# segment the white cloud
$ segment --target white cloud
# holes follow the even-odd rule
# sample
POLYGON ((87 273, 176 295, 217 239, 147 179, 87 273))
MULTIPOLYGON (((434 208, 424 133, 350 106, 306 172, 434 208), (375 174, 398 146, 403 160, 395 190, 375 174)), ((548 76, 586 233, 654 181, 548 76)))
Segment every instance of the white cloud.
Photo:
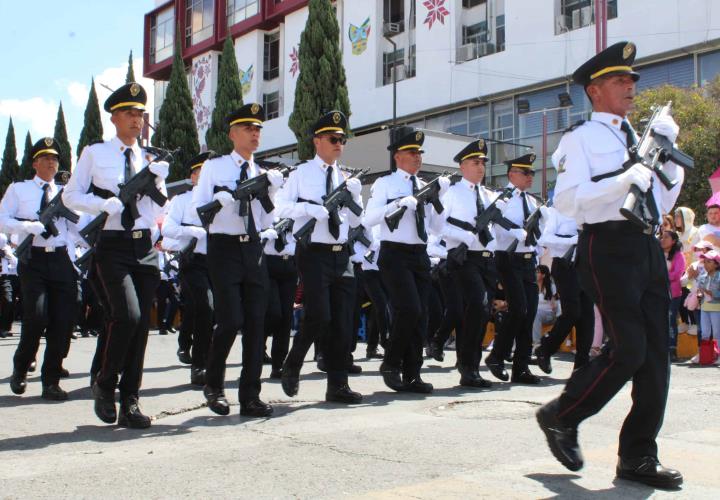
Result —
MULTIPOLYGON (((30 130, 32 137, 36 140, 44 136, 52 136, 54 128, 58 105, 55 101, 39 97, 34 97, 29 99, 6 99, 0 100, 0 116, 7 117, 12 117, 15 129, 17 147, 19 155, 22 156, 24 147, 25 131, 30 130)), ((5 127, 0 133, 3 135, 3 142, 6 129, 5 127)))
POLYGON ((70 95, 71 103, 75 106, 82 107, 83 109, 87 102, 89 91, 89 86, 85 84, 78 82, 72 82, 68 84, 66 89, 68 94, 70 95))

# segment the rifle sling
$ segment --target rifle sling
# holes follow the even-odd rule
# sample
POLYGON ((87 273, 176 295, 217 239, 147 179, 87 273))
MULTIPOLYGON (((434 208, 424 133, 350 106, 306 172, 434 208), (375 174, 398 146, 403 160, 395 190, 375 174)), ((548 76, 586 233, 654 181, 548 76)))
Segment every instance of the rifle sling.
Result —
POLYGON ((94 195, 104 199, 109 199, 117 196, 111 191, 106 189, 100 188, 95 185, 91 183, 89 191, 91 193, 94 195))
POLYGON ((591 177, 591 181, 594 182, 598 182, 604 179, 611 178, 616 176, 622 174, 625 170, 621 168, 607 173, 591 177))
POLYGON ((475 233, 477 230, 475 226, 468 222, 452 217, 448 217, 447 222, 452 225, 461 229, 475 233))

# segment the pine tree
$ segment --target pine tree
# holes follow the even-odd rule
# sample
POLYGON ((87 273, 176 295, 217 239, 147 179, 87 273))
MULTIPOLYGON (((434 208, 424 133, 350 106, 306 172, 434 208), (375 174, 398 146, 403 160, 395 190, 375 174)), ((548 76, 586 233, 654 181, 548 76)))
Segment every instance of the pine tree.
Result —
POLYGON ((164 100, 159 112, 159 116, 151 142, 155 146, 173 150, 179 147, 181 151, 172 159, 168 181, 183 179, 189 177, 189 171, 186 167, 189 160, 198 153, 200 149, 196 124, 193 111, 192 101, 181 53, 180 37, 177 37, 174 58, 169 82, 164 100))
POLYGON ((311 128, 322 113, 337 109, 350 116, 350 105, 346 83, 346 78, 339 43, 339 28, 335 12, 330 0, 310 0, 308 19, 301 37, 299 48, 299 62, 300 70, 295 92, 294 109, 289 119, 289 125, 295 134, 298 142, 298 154, 301 159, 310 159, 314 154, 311 132, 311 128))
POLYGON ((71 171, 71 147, 68 138, 62 103, 60 102, 57 115, 53 137, 57 143, 59 155, 59 170, 71 171))
POLYGON ((131 83, 136 81, 134 73, 133 64, 132 50, 131 50, 129 55, 128 62, 128 68, 127 70, 125 83, 131 83))
POLYGON ((234 148, 229 138, 225 119, 228 114, 243 105, 242 90, 232 37, 228 35, 224 43, 218 74, 218 85, 215 97, 215 105, 212 113, 211 124, 205 135, 207 147, 219 154, 229 154, 234 148))
POLYGON ((17 160, 17 152, 14 128, 12 118, 10 118, 2 159, 0 166, 0 196, 4 195, 5 191, 10 184, 16 180, 19 169, 19 166, 17 160))
POLYGON ((84 124, 80 136, 76 152, 77 158, 79 158, 85 146, 96 142, 102 140, 103 130, 98 99, 94 84, 94 77, 91 81, 91 86, 84 114, 84 124))
POLYGON ((30 132, 28 131, 26 135, 24 152, 17 178, 18 181, 33 179, 35 172, 32 166, 32 147, 33 145, 30 132))

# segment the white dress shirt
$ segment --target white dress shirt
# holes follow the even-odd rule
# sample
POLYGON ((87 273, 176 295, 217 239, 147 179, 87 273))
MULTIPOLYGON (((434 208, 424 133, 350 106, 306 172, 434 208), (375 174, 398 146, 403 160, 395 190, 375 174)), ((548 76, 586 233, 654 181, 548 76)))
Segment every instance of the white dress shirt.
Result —
MULTIPOLYGON (((178 250, 185 248, 192 239, 187 230, 189 225, 201 227, 201 222, 197 213, 195 206, 192 202, 193 193, 196 188, 192 190, 174 197, 170 200, 167 214, 164 219, 161 231, 165 242, 165 238, 173 239, 178 241, 178 250)), ((207 253, 207 235, 199 238, 195 247, 194 253, 203 254, 207 253)))
MULTIPOLYGON (((291 173, 282 187, 278 191, 276 198, 276 215, 280 218, 288 217, 294 219, 293 233, 299 231, 311 218, 306 211, 306 207, 311 204, 306 201, 298 202, 299 199, 308 200, 323 205, 323 198, 326 194, 327 165, 316 155, 313 159, 301 164, 291 173)), ((360 222, 360 217, 353 214, 348 208, 344 207, 338 211, 341 222, 338 239, 334 238, 329 232, 328 223, 329 219, 317 221, 310 238, 310 242, 330 244, 346 243, 349 226, 357 226, 360 222)), ((346 175, 339 169, 337 162, 332 165, 332 189, 336 188, 346 179, 346 175)), ((354 201, 362 208, 363 204, 360 195, 354 197, 354 201)))
MULTIPOLYGON (((16 234, 20 243, 29 235, 23 228, 23 222, 19 219, 38 221, 38 214, 43 195, 43 185, 48 184, 48 199, 52 200, 59 190, 54 181, 46 182, 36 176, 32 179, 11 184, 7 189, 0 203, 0 231, 16 234)), ((51 247, 68 246, 73 248, 73 241, 68 235, 68 220, 60 217, 54 221, 60 235, 53 237, 43 238, 40 234, 34 237, 32 245, 36 247, 51 247)))
MULTIPOLYGON (((502 210, 503 216, 521 228, 524 226, 525 220, 522 197, 522 191, 515 189, 502 210)), ((495 225, 496 244, 495 247, 497 251, 504 251, 517 239, 507 230, 498 225, 495 225)), ((526 246, 524 240, 518 242, 517 248, 514 252, 521 253, 536 252, 537 246, 526 246)), ((527 201, 529 212, 531 215, 539 205, 536 199, 528 193, 525 193, 525 198, 527 201)), ((511 189, 514 185, 510 183, 506 186, 511 189)))
MULTIPOLYGON (((410 174, 398 168, 395 172, 377 179, 371 189, 371 195, 368 201, 363 222, 366 227, 380 225, 380 240, 409 244, 426 244, 418 235, 415 211, 409 209, 405 211, 397 228, 391 232, 384 220, 384 216, 398 208, 396 201, 413 194, 413 188, 410 174)), ((431 204, 426 204, 425 209, 425 228, 428 235, 432 232, 439 234, 442 230, 443 222, 431 204)), ((418 191, 427 184, 416 176, 417 187, 418 191)))
POLYGON ((543 231, 538 241, 538 245, 546 248, 552 258, 559 257, 563 257, 572 246, 577 244, 578 236, 577 224, 574 219, 561 214, 555 207, 548 207, 547 212, 548 217, 544 222, 543 231))
MULTIPOLYGON (((462 244, 461 234, 470 232, 447 222, 448 216, 464 221, 474 226, 477 214, 475 186, 464 178, 449 188, 441 200, 444 210, 441 215, 444 225, 442 232, 443 238, 446 242, 447 251, 453 249, 462 244)), ((479 184, 479 196, 484 208, 488 207, 499 194, 492 191, 479 184)), ((467 248, 472 251, 489 250, 493 240, 488 243, 488 249, 480 242, 476 234, 471 233, 474 237, 473 243, 467 248)), ((494 230, 491 224, 490 232, 494 240, 495 236, 494 230)))
MULTIPOLYGON (((201 171, 197 186, 193 189, 192 202, 195 209, 212 201, 216 187, 223 187, 234 190, 241 175, 242 164, 248 163, 248 179, 264 174, 264 170, 259 168, 254 162, 253 156, 246 160, 234 150, 228 155, 206 161, 201 171)), ((240 202, 236 200, 219 210, 209 228, 209 234, 244 235, 248 234, 248 229, 245 224, 245 218, 239 215, 240 202)), ((253 199, 250 204, 256 231, 259 232, 270 225, 273 219, 273 213, 266 213, 257 199, 253 199)), ((273 194, 271 189, 269 194, 273 194)))
MULTIPOLYGON (((133 175, 144 168, 155 157, 146 152, 136 142, 129 148, 117 137, 116 137, 108 141, 88 146, 84 148, 71 177, 63 192, 63 200, 67 207, 93 215, 100 215, 105 199, 89 192, 91 184, 119 195, 119 184, 124 183, 125 167, 125 150, 130 149, 133 175)), ((136 202, 140 216, 135 222, 133 230, 156 228, 158 218, 163 212, 163 208, 154 203, 150 197, 144 196, 136 202)), ((121 211, 109 217, 103 229, 110 230, 122 230, 121 211)), ((157 178, 156 185, 163 194, 167 194, 164 180, 157 178)))
MULTIPOLYGON (((593 112, 590 120, 563 136, 557 149, 552 156, 553 162, 558 172, 553 204, 564 215, 574 218, 579 226, 586 223, 592 224, 610 221, 626 221, 619 211, 627 194, 627 189, 617 190, 617 180, 613 177, 592 182, 593 177, 616 171, 622 168, 623 163, 629 159, 626 134, 620 128, 624 118, 609 113, 593 112)), ((684 178, 684 170, 669 162, 664 165, 664 171, 670 179, 678 180, 677 186, 667 191, 654 173, 652 190, 660 214, 670 212, 678 197, 684 178)))

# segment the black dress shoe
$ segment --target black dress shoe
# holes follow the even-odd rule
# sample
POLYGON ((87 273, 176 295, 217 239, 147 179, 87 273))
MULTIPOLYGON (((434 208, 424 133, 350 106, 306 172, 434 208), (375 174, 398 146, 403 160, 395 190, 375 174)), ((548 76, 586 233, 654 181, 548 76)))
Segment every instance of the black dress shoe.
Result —
POLYGON ((273 407, 259 399, 255 399, 245 402, 241 403, 240 415, 243 416, 260 418, 264 417, 268 417, 272 415, 273 411, 273 407))
POLYGON ((78 339, 78 337, 77 333, 73 332, 70 334, 70 338, 73 339, 78 339))
POLYGON ((184 364, 192 364, 192 359, 190 353, 186 350, 180 349, 177 351, 177 355, 180 362, 184 364))
POLYGON ((353 374, 358 374, 362 373, 362 367, 358 365, 353 363, 348 368, 348 373, 353 374))
POLYGON ((538 347, 535 351, 535 356, 537 360, 537 365, 544 373, 548 374, 552 373, 551 358, 550 356, 546 354, 542 347, 538 347))
POLYGON ((273 368, 271 371, 270 375, 270 379, 281 379, 282 377, 282 369, 278 368, 273 368))
POLYGON ((369 359, 383 359, 383 354, 379 353, 377 349, 378 348, 371 348, 366 350, 366 358, 369 359))
POLYGON ((205 370, 201 368, 197 367, 191 367, 190 376, 190 381, 191 385, 198 386, 205 386, 205 370))
POLYGON ((502 361, 499 361, 491 354, 485 358, 485 364, 493 375, 500 380, 505 381, 509 381, 509 376, 506 370, 502 361))
POLYGON ((380 367, 380 371, 384 382, 387 387, 396 391, 403 391, 405 386, 402 381, 399 369, 396 369, 389 367, 383 362, 380 367))
POLYGON ((28 367, 28 372, 35 372, 37 365, 36 360, 32 361, 28 367))
POLYGON ((434 341, 430 341, 426 349, 426 353, 435 360, 439 362, 444 361, 444 357, 443 346, 437 345, 434 341))
POLYGON ((0 338, 7 338, 8 336, 8 332, 6 331, 0 331, 0 338))
POLYGON ((207 403, 208 408, 216 414, 224 416, 228 415, 230 411, 229 404, 222 389, 212 388, 206 385, 205 384, 203 390, 207 403))
POLYGON ((404 384, 402 391, 404 392, 408 392, 424 394, 428 394, 432 393, 434 388, 432 384, 425 382, 418 376, 418 377, 412 380, 411 382, 404 384))
POLYGON ((60 378, 69 378, 70 374, 68 370, 66 368, 62 367, 61 366, 60 373, 60 378))
POLYGON ((61 388, 58 384, 52 384, 54 385, 43 386, 41 397, 46 400, 59 401, 63 401, 68 399, 68 393, 61 388))
POLYGON ((177 330, 172 326, 167 326, 166 328, 169 333, 173 334, 177 333, 177 330))
POLYGON ((13 393, 19 395, 23 394, 26 390, 27 385, 26 380, 26 375, 14 370, 10 379, 10 387, 13 393))
POLYGON ((267 353, 268 352, 264 352, 263 357, 263 364, 270 364, 272 363, 272 359, 271 358, 267 353))
POLYGON ((291 369, 285 363, 282 368, 281 379, 281 385, 284 392, 287 396, 292 397, 298 393, 299 389, 299 371, 291 369))
POLYGON ((324 357, 319 357, 317 361, 317 369, 322 372, 326 373, 327 371, 326 365, 324 357))
POLYGON ((489 381, 482 378, 477 370, 467 369, 461 369, 460 372, 461 376, 460 381, 460 385, 465 387, 482 388, 488 388, 493 384, 489 381))
POLYGON ((115 400, 114 391, 106 391, 98 386, 97 382, 95 382, 92 387, 92 392, 94 399, 94 410, 97 417, 102 421, 109 424, 115 423, 117 419, 117 412, 115 404, 115 400))
POLYGON ((362 402, 362 395, 359 393, 351 390, 347 384, 343 384, 342 386, 334 388, 328 387, 326 394, 326 402, 332 402, 348 404, 358 404, 362 402))
POLYGON ((677 489, 683 482, 683 476, 679 471, 663 467, 655 457, 648 456, 635 459, 627 459, 619 458, 616 470, 616 474, 618 478, 639 482, 658 488, 667 489, 677 489))
POLYGON ((532 374, 528 369, 525 369, 520 371, 513 371, 511 379, 511 383, 516 383, 532 385, 536 385, 540 383, 540 378, 532 374))
POLYGON ((168 334, 167 330, 163 329, 160 329, 158 333, 159 335, 163 335, 164 336, 168 335, 168 334))
POLYGON ((118 425, 122 427, 141 429, 149 428, 151 425, 151 418, 142 413, 138 405, 138 401, 136 397, 133 396, 122 399, 120 407, 120 413, 118 417, 118 425))
POLYGON ((545 433, 548 444, 552 453, 559 462, 571 471, 578 471, 583 467, 584 463, 583 457, 577 439, 577 427, 567 426, 562 425, 557 417, 557 410, 556 403, 553 401, 539 408, 536 413, 536 418, 541 430, 545 433))

